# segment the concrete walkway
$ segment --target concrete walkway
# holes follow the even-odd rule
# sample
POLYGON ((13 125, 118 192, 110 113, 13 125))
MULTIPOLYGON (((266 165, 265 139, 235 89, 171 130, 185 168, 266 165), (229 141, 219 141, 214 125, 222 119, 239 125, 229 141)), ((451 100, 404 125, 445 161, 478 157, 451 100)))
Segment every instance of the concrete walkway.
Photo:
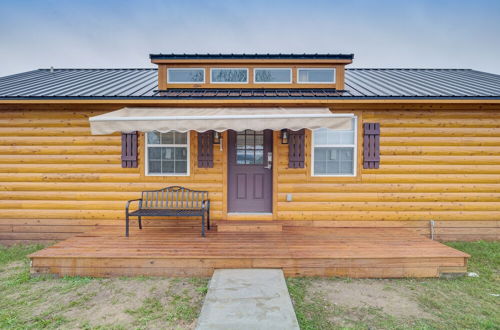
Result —
POLYGON ((197 327, 198 330, 217 329, 256 329, 261 330, 284 329, 291 330, 299 328, 291 300, 287 288, 283 272, 279 269, 224 269, 215 271, 209 285, 209 289, 202 308, 197 327))

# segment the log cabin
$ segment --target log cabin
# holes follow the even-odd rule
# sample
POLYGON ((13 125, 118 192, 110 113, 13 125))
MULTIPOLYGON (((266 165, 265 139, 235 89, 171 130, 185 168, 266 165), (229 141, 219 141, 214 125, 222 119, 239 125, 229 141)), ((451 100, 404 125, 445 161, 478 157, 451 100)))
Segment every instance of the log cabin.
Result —
POLYGON ((288 275, 340 275, 366 277, 437 276, 446 272, 464 272, 468 256, 435 241, 499 239, 500 207, 500 76, 469 69, 367 69, 345 68, 354 61, 352 54, 151 54, 154 69, 40 69, 0 78, 0 243, 65 241, 32 256, 32 271, 72 275, 209 275, 217 267, 282 267, 288 275), (199 237, 199 220, 190 218, 144 219, 144 229, 139 231, 133 219, 130 238, 123 237, 126 201, 140 197, 142 192, 171 186, 180 186, 209 193, 212 228, 206 237, 199 237), (148 254, 143 261, 125 259, 141 248, 159 249, 164 248, 162 256, 148 254), (89 247, 101 247, 96 255, 84 255, 89 247), (131 250, 109 251, 130 246, 131 250), (433 265, 430 257, 441 260, 433 265))

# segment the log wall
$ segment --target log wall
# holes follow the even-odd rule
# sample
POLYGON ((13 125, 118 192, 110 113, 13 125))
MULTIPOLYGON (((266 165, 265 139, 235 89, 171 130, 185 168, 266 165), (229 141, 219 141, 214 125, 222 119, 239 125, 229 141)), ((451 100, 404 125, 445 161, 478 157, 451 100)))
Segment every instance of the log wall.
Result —
MULTIPOLYGON (((435 220, 435 237, 444 240, 498 239, 500 218, 500 106, 402 105, 373 104, 354 106, 331 105, 338 112, 355 112, 359 117, 359 126, 364 121, 381 123, 381 164, 379 169, 361 169, 361 147, 358 151, 358 175, 353 178, 319 178, 310 176, 310 157, 305 169, 288 169, 288 147, 279 143, 277 131, 275 140, 274 201, 273 219, 294 225, 351 227, 373 226, 407 227, 429 235, 429 220, 435 220), (293 202, 286 202, 286 194, 292 194, 293 202)), ((191 133, 191 175, 187 177, 144 176, 143 137, 140 138, 140 167, 124 169, 120 164, 120 135, 91 136, 87 117, 121 108, 117 105, 45 105, 2 105, 0 109, 0 243, 12 243, 29 240, 44 241, 63 239, 98 226, 123 225, 124 201, 138 197, 141 190, 157 189, 170 185, 183 185, 192 189, 209 190, 212 203, 212 218, 227 219, 225 151, 214 145, 214 168, 200 169, 196 167, 197 133, 191 133)), ((310 155, 310 133, 306 137, 307 155, 310 155)), ((167 225, 163 221, 149 221, 147 225, 167 225)), ((198 225, 196 221, 188 220, 187 224, 198 225)))

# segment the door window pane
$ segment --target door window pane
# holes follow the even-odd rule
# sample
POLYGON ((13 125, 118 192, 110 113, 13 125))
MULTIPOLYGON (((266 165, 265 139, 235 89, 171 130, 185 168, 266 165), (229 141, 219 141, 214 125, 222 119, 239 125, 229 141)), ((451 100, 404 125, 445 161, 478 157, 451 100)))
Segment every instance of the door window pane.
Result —
POLYGON ((263 131, 257 131, 247 130, 242 132, 237 132, 236 164, 241 165, 245 164, 256 165, 260 165, 264 164, 263 150, 264 148, 264 135, 263 131))

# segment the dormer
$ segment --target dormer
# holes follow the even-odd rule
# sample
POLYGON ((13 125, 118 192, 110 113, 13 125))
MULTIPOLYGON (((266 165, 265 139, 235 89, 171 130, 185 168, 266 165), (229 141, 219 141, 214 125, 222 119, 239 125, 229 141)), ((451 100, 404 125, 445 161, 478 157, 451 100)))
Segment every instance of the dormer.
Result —
POLYGON ((179 88, 188 88, 219 89, 224 88, 275 89, 284 88, 288 89, 323 88, 343 90, 344 86, 345 65, 352 63, 353 54, 150 54, 151 62, 158 65, 158 90, 165 90, 179 88))

